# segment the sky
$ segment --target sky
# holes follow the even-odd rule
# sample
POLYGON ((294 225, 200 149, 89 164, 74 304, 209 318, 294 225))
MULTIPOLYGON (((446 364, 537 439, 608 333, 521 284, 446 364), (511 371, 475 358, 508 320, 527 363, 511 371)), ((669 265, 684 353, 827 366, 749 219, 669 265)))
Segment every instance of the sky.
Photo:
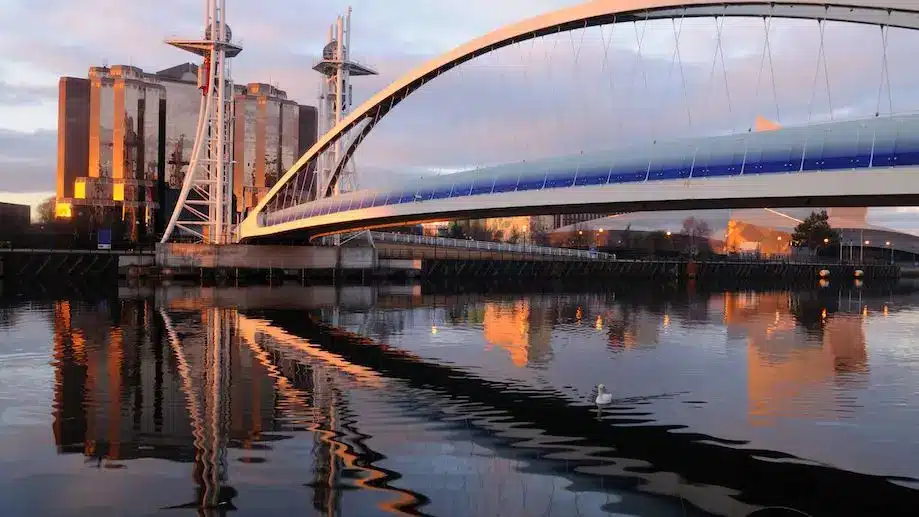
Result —
MULTIPOLYGON (((765 60, 765 23, 759 19, 716 21, 708 19, 597 27, 515 45, 476 60, 434 81, 395 109, 366 140, 356 158, 362 186, 372 186, 395 179, 486 164, 583 152, 661 138, 746 131, 759 114, 785 125, 919 109, 919 72, 909 54, 919 42, 909 31, 890 31, 886 53, 877 27, 825 23, 822 53, 817 22, 773 21, 769 29, 769 60, 765 60)), ((127 2, 123 0, 3 0, 0 4, 0 201, 34 203, 53 193, 56 156, 57 84, 59 76, 85 77, 90 65, 132 64, 151 72, 193 59, 162 42, 167 37, 193 37, 201 33, 202 0, 160 0, 156 2, 127 2)), ((355 80, 355 97, 358 102, 423 62, 501 25, 580 2, 574 0, 277 0, 266 2, 228 0, 228 22, 245 51, 232 63, 235 81, 275 83, 301 104, 316 104, 320 77, 312 69, 335 17, 353 5, 352 57, 380 71, 377 77, 355 80)), ((916 208, 872 210, 871 222, 919 231, 916 208)))

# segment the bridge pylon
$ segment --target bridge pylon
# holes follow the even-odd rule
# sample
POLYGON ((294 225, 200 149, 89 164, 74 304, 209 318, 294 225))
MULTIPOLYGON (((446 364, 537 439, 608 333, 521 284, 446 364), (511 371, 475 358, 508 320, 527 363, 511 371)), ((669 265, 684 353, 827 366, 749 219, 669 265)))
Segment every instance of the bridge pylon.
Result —
POLYGON ((168 242, 177 228, 186 237, 190 237, 207 244, 225 244, 232 241, 233 216, 232 203, 233 154, 233 87, 229 60, 242 52, 242 47, 232 42, 232 33, 226 22, 226 0, 205 0, 204 39, 169 39, 167 44, 203 57, 203 63, 198 72, 198 85, 202 92, 196 133, 190 161, 176 205, 161 241, 168 242))
MULTIPOLYGON (((322 59, 312 68, 324 76, 320 96, 320 119, 321 134, 325 134, 337 126, 350 112, 353 102, 353 90, 350 77, 378 75, 376 71, 351 60, 351 8, 349 7, 346 15, 337 17, 336 23, 329 27, 328 41, 323 50, 322 59)), ((352 162, 341 164, 343 158, 345 142, 339 140, 326 154, 319 168, 320 172, 315 192, 315 197, 323 197, 332 179, 335 169, 341 165, 342 171, 332 194, 346 193, 357 189, 356 171, 352 162)))

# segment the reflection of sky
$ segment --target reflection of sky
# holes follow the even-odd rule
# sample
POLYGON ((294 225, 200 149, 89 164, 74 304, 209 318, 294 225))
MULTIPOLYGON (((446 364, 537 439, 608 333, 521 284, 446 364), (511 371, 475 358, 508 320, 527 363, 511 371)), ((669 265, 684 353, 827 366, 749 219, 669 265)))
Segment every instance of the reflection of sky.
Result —
POLYGON ((12 426, 30 425, 50 420, 49 403, 51 390, 53 386, 53 369, 49 362, 52 349, 52 332, 49 326, 47 312, 39 308, 27 311, 18 309, 4 309, 14 315, 11 326, 5 327, 0 323, 0 393, 0 430, 12 426))
MULTIPOLYGON (((507 349, 490 344, 481 323, 474 319, 454 326, 440 321, 433 336, 430 325, 412 326, 389 338, 388 343, 430 360, 447 363, 480 376, 564 393, 576 401, 589 401, 592 388, 598 383, 606 384, 617 398, 665 396, 650 403, 655 420, 661 424, 688 425, 690 430, 722 438, 750 441, 749 447, 777 450, 853 470, 919 476, 913 460, 919 453, 919 445, 910 436, 919 421, 919 405, 912 388, 919 379, 919 357, 910 340, 919 329, 919 314, 907 309, 885 315, 874 307, 863 325, 860 314, 830 314, 823 337, 800 326, 786 303, 770 303, 770 295, 730 301, 744 310, 733 309, 732 323, 725 323, 725 298, 716 294, 702 306, 673 303, 666 316, 639 306, 629 307, 634 316, 617 322, 618 304, 609 300, 560 301, 573 315, 576 304, 583 307, 581 322, 572 317, 558 319, 551 331, 551 356, 540 368, 521 367, 507 349), (617 329, 616 341, 635 345, 610 349, 611 329, 617 329), (625 321, 628 340, 622 340, 620 329, 625 321), (860 359, 859 349, 867 345, 868 355, 860 359), (602 325, 596 325, 597 314, 602 314, 602 325)), ((901 308, 913 301, 903 300, 901 308)))

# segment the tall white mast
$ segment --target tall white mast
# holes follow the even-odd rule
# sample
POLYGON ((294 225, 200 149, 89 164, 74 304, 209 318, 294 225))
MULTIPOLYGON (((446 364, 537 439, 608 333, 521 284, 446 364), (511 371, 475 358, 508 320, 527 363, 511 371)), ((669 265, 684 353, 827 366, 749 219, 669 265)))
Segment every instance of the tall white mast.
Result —
MULTIPOLYGON (((377 75, 377 72, 351 60, 350 52, 351 32, 351 10, 350 6, 345 17, 339 16, 329 30, 328 41, 323 50, 322 60, 313 68, 324 76, 320 101, 320 134, 327 133, 347 116, 352 106, 352 95, 351 76, 360 76, 377 75)), ((320 165, 316 197, 323 197, 336 168, 344 156, 345 142, 340 138, 325 155, 320 165)), ((353 191, 357 188, 356 173, 352 163, 345 163, 332 195, 353 191)))
POLYGON ((181 236, 210 244, 224 244, 230 242, 232 226, 233 130, 233 88, 229 60, 241 52, 243 48, 232 43, 232 34, 226 22, 226 0, 205 0, 204 38, 200 40, 167 40, 168 44, 203 57, 203 63, 199 70, 198 85, 202 92, 196 135, 189 164, 177 203, 161 241, 165 243, 171 238, 176 228, 180 230, 181 236))

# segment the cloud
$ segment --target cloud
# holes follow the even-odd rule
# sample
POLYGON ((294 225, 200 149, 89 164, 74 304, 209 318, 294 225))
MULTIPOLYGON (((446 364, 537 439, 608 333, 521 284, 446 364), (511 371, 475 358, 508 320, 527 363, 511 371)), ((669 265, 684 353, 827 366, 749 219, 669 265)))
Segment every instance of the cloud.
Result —
POLYGON ((52 190, 55 184, 56 145, 56 131, 18 132, 0 128, 0 191, 13 192, 32 192, 52 190))
POLYGON ((38 105, 55 100, 57 96, 57 87, 50 85, 23 85, 11 84, 4 81, 0 81, 0 105, 19 106, 23 106, 38 105))
POLYGON ((875 225, 891 228, 916 234, 919 234, 919 207, 898 207, 896 208, 875 208, 869 210, 868 222, 875 225))

